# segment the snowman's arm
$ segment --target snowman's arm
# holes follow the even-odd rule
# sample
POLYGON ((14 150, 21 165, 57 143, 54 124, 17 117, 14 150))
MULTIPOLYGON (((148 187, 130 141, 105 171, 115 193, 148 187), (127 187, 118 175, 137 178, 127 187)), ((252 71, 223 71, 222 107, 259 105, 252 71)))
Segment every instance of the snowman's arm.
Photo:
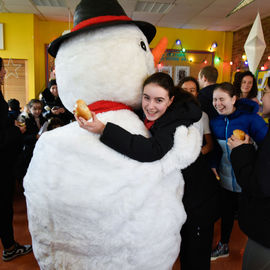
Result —
POLYGON ((200 133, 194 125, 189 127, 181 126, 178 127, 174 135, 174 144, 172 148, 161 160, 162 165, 164 172, 168 173, 176 168, 179 169, 183 169, 187 167, 195 161, 198 157, 200 153, 201 149, 202 141, 202 137, 200 133))
POLYGON ((101 142, 113 149, 131 158, 141 162, 150 162, 158 160, 162 158, 172 147, 174 142, 174 138, 173 136, 174 132, 173 128, 168 127, 163 129, 160 129, 153 137, 147 138, 141 135, 132 134, 119 126, 112 123, 108 122, 100 138, 101 142))

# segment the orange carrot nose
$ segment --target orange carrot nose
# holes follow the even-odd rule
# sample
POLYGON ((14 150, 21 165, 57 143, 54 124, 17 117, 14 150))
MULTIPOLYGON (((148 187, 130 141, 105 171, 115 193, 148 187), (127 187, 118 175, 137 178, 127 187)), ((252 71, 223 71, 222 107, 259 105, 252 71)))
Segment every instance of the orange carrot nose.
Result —
POLYGON ((163 37, 159 42, 156 47, 152 50, 152 53, 154 57, 154 61, 155 67, 157 66, 160 60, 166 49, 168 44, 168 40, 167 37, 163 37))

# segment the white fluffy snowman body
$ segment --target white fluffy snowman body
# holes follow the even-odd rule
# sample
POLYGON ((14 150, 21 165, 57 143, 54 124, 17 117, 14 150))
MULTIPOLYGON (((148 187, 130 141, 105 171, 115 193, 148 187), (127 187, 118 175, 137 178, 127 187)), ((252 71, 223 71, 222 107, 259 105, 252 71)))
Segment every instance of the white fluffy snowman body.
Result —
MULTIPOLYGON (((24 183, 30 230, 32 238, 34 253, 41 269, 46 270, 60 269, 79 270, 152 270, 166 270, 171 269, 178 255, 180 246, 180 228, 187 218, 181 201, 184 184, 180 170, 194 161, 199 154, 201 141, 198 131, 194 128, 179 127, 175 134, 175 145, 161 160, 150 163, 142 163, 131 159, 111 149, 99 141, 99 136, 82 129, 75 122, 65 126, 43 134, 37 144, 24 183)), ((89 104, 101 100, 110 100, 123 103, 135 108, 140 104, 142 84, 145 78, 154 72, 153 59, 144 34, 135 26, 115 26, 81 34, 68 40, 60 47, 56 60, 56 73, 60 97, 66 107, 72 110, 77 99, 83 99, 89 104)), ((140 120, 131 110, 101 112, 97 117, 105 123, 109 121, 117 124, 135 134, 150 135, 140 120)))

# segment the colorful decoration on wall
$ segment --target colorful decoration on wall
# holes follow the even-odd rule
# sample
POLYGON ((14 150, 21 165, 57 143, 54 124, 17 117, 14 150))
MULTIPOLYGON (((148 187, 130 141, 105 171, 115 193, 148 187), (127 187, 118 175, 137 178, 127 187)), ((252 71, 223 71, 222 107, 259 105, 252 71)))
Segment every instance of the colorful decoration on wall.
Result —
POLYGON ((200 70, 203 66, 208 65, 214 65, 215 52, 206 51, 188 50, 167 49, 163 55, 162 59, 157 67, 159 71, 165 72, 172 75, 176 83, 184 75, 190 74, 192 76, 197 77, 200 70), (172 71, 170 68, 168 67, 172 67, 172 71))
POLYGON ((163 55, 161 59, 161 62, 165 60, 167 61, 171 60, 180 61, 187 61, 185 52, 181 51, 183 50, 172 49, 168 49, 163 55))

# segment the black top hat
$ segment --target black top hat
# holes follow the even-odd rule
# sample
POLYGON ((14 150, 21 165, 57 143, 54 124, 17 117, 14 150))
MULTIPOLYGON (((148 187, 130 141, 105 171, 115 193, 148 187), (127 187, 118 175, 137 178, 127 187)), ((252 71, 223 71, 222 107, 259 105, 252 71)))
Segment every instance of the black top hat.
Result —
POLYGON ((54 57, 56 57, 59 48, 62 42, 68 38, 82 32, 100 28, 122 24, 134 24, 139 27, 146 37, 149 43, 151 42, 154 37, 156 33, 156 28, 151 24, 147 22, 139 21, 132 21, 125 13, 123 9, 116 0, 82 0, 76 8, 74 16, 74 27, 71 32, 60 37, 56 39, 49 45, 48 52, 54 57))

